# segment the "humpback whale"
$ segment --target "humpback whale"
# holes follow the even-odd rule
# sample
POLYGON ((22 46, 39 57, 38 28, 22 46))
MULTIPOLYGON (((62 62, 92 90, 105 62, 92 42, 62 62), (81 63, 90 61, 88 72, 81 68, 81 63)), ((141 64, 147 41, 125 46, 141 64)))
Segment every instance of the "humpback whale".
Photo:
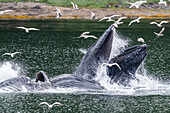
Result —
POLYGON ((37 90, 41 90, 51 88, 58 88, 56 87, 65 88, 75 88, 89 90, 105 90, 107 89, 101 85, 95 78, 97 76, 98 68, 102 63, 117 63, 121 67, 121 71, 117 66, 108 67, 107 65, 106 69, 107 75, 110 79, 111 84, 115 83, 126 86, 132 79, 136 79, 135 77, 135 73, 139 66, 146 56, 147 55, 146 50, 147 45, 146 44, 138 45, 121 50, 119 54, 115 56, 110 55, 113 51, 114 46, 113 43, 114 39, 115 29, 113 25, 111 25, 95 43, 89 48, 87 52, 84 56, 80 64, 77 68, 76 72, 72 74, 65 74, 54 76, 56 77, 48 78, 48 77, 44 71, 41 71, 36 74, 36 80, 34 81, 29 78, 30 77, 22 76, 15 77, 0 83, 0 89, 16 91, 21 91, 23 90, 23 86, 29 91, 37 90))

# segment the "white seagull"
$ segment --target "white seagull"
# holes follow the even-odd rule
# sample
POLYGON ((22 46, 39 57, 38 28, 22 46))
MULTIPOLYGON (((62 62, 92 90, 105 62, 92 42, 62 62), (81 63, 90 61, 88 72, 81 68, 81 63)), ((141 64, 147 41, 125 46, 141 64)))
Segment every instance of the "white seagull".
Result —
POLYGON ((54 104, 55 106, 56 104, 62 106, 62 104, 58 102, 56 102, 52 104, 51 105, 46 102, 41 102, 39 105, 39 106, 44 104, 48 106, 50 108, 52 108, 54 104))
POLYGON ((125 2, 131 5, 129 8, 130 8, 134 7, 139 8, 140 5, 144 3, 148 3, 147 2, 146 0, 142 1, 138 1, 133 3, 127 2, 125 2))
POLYGON ((61 11, 60 10, 56 8, 57 17, 55 18, 58 18, 62 16, 61 11))
POLYGON ((15 52, 13 53, 5 53, 1 56, 8 55, 12 56, 11 57, 11 58, 15 57, 13 56, 22 52, 15 52))
POLYGON ((102 63, 99 68, 99 69, 103 66, 105 65, 111 67, 115 65, 121 70, 121 67, 116 63, 108 64, 110 63, 102 63))
POLYGON ((154 34, 158 35, 156 36, 159 37, 164 35, 162 34, 165 29, 165 27, 163 27, 161 31, 158 33, 154 32, 154 34))
POLYGON ((131 21, 128 25, 129 26, 133 23, 135 22, 140 23, 140 19, 145 18, 143 17, 139 17, 136 19, 131 21))
POLYGON ((95 39, 99 39, 98 38, 92 35, 86 35, 90 33, 91 32, 84 32, 77 38, 83 38, 84 37, 86 39, 90 37, 95 39))
POLYGON ((126 19, 128 17, 120 17, 120 18, 112 24, 116 27, 118 27, 118 25, 123 24, 123 22, 119 22, 123 19, 126 19))
POLYGON ((71 2, 71 3, 73 6, 73 10, 78 10, 79 9, 77 5, 75 3, 71 2))
POLYGON ((138 38, 137 41, 140 42, 145 43, 143 38, 138 38))
POLYGON ((166 1, 160 0, 158 4, 160 5, 163 4, 163 5, 167 6, 167 5, 166 1))
POLYGON ((103 20, 107 20, 107 22, 111 21, 115 21, 111 18, 113 18, 117 16, 122 16, 120 15, 111 15, 113 16, 105 17, 101 18, 98 22, 101 22, 103 20))
POLYGON ((41 29, 31 28, 20 27, 16 27, 16 28, 23 29, 27 32, 25 33, 29 33, 29 30, 36 30, 36 31, 41 29))
POLYGON ((95 19, 96 17, 95 13, 91 11, 90 10, 91 14, 91 18, 89 19, 95 19))
POLYGON ((6 12, 15 11, 13 10, 3 10, 5 11, 0 11, 0 14, 2 14, 6 12))
POLYGON ((150 22, 150 24, 155 24, 159 27, 162 27, 163 22, 164 23, 168 23, 168 21, 162 21, 158 24, 157 22, 150 22))

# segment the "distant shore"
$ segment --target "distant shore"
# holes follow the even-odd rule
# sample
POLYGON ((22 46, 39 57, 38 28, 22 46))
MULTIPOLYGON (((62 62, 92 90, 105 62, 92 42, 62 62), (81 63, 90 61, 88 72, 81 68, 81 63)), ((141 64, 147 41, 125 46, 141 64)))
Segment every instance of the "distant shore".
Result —
POLYGON ((135 18, 141 16, 150 19, 170 19, 170 9, 146 9, 141 8, 137 9, 135 8, 131 9, 127 8, 105 8, 97 9, 85 8, 81 8, 77 10, 72 10, 72 7, 64 7, 50 6, 44 3, 26 2, 11 2, 1 3, 0 1, 0 11, 7 10, 14 10, 14 11, 3 13, 5 14, 0 14, 0 19, 90 19, 91 15, 91 12, 89 11, 93 11, 96 15, 96 18, 99 19, 105 16, 109 16, 115 14, 116 14, 128 17, 129 18, 135 18), (60 9, 62 14, 62 17, 58 18, 56 18, 57 14, 56 12, 56 8, 60 9))

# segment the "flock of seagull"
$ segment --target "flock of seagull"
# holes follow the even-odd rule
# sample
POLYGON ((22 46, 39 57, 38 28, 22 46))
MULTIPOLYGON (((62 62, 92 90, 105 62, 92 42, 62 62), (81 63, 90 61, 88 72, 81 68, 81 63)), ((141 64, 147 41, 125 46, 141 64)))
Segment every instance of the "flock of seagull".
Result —
MULTIPOLYGON (((100 22, 104 20, 106 20, 106 22, 114 22, 113 24, 117 29, 118 27, 118 25, 123 24, 122 20, 127 18, 128 17, 120 17, 121 16, 122 15, 112 15, 110 16, 104 17, 99 20, 98 22, 100 22), (116 19, 118 20, 113 20, 114 17, 119 17, 121 18, 116 19)), ((165 29, 166 28, 161 26, 163 25, 161 24, 168 23, 168 21, 161 21, 160 23, 154 22, 150 22, 150 24, 155 24, 159 27, 162 27, 162 29, 159 33, 155 32, 153 33, 158 37, 163 36, 162 32, 163 33, 165 29)), ((138 1, 133 3, 127 2, 127 4, 131 4, 130 5, 129 9, 130 8, 134 7, 139 8, 140 5, 144 3, 148 3, 147 2, 146 0, 143 1, 138 1)), ((77 38, 84 38, 86 39, 90 37, 95 39, 99 39, 96 36, 90 35, 89 36, 90 32, 84 32, 77 38)), ((39 105, 39 106, 45 104, 43 105, 47 105, 50 109, 51 108, 55 105, 59 105, 62 106, 62 104, 58 102, 56 102, 52 104, 51 105, 46 102, 41 102, 39 105)), ((41 29, 33 28, 28 28, 21 26, 20 27, 16 27, 17 29, 21 29, 25 30, 26 33, 29 33, 30 29, 31 30, 39 31, 41 29)), ((105 63, 103 63, 98 67, 101 68, 101 66, 107 66, 112 67, 110 66, 116 65, 121 71, 121 67, 116 63, 111 64, 105 63)), ((140 23, 140 19, 145 18, 143 17, 139 17, 131 21, 128 25, 129 26, 130 26, 134 23, 137 22, 135 23, 140 23)), ((21 52, 15 52, 13 53, 5 53, 1 56, 7 55, 11 56, 12 59, 16 54, 21 54, 21 52)), ((60 18, 62 15, 60 10, 56 8, 57 17, 55 18, 60 18)), ((71 3, 73 6, 73 10, 77 10, 79 9, 77 4, 76 4, 72 2, 71 3)), ((90 19, 96 19, 96 16, 94 12, 90 11, 91 12, 91 16, 90 19)), ((166 1, 160 0, 158 4, 162 4, 166 6, 167 6, 167 5, 166 1)), ((4 11, 0 11, 0 15, 1 14, 8 12, 15 11, 13 10, 6 10, 4 11)), ((142 38, 138 38, 137 41, 140 42, 145 43, 144 39, 142 38)))

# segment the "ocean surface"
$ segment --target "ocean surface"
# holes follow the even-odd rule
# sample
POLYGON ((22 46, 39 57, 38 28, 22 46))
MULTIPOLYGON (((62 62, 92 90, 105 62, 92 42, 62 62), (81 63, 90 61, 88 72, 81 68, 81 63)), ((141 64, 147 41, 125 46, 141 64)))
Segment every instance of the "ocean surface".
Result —
MULTIPOLYGON (((120 113, 151 113, 155 112, 162 113, 166 113, 170 112, 170 23, 162 25, 165 27, 164 36, 158 38, 153 32, 158 32, 163 28, 148 24, 152 21, 162 21, 160 20, 155 20, 141 19, 141 23, 135 23, 128 27, 129 20, 124 20, 124 23, 117 28, 117 32, 123 41, 128 41, 128 46, 140 45, 142 42, 137 42, 137 38, 142 37, 147 45, 147 55, 136 74, 139 81, 132 81, 130 86, 126 87, 115 84, 109 84, 104 76, 99 82, 106 87, 109 91, 84 91, 77 89, 51 89, 34 92, 26 92, 28 91, 18 92, 4 91, 0 89, 0 112, 3 113, 57 113, 120 113), (46 105, 38 106, 43 100, 51 104, 57 101, 63 104, 63 106, 55 106, 50 109, 46 105)), ((77 38, 81 33, 87 31, 91 32, 90 34, 100 37, 103 33, 112 23, 84 20, 0 20, 0 82, 4 81, 11 78, 19 76, 27 76, 35 80, 35 73, 43 69, 49 77, 53 77, 57 75, 64 74, 74 73, 77 67, 80 63, 87 50, 96 40, 92 38, 87 39, 77 38), (23 30, 15 28, 20 26, 31 27, 37 28, 41 31, 31 31, 27 33, 23 30), (17 52, 15 51, 22 52, 12 58, 6 55, 1 55, 7 52, 17 52)))

